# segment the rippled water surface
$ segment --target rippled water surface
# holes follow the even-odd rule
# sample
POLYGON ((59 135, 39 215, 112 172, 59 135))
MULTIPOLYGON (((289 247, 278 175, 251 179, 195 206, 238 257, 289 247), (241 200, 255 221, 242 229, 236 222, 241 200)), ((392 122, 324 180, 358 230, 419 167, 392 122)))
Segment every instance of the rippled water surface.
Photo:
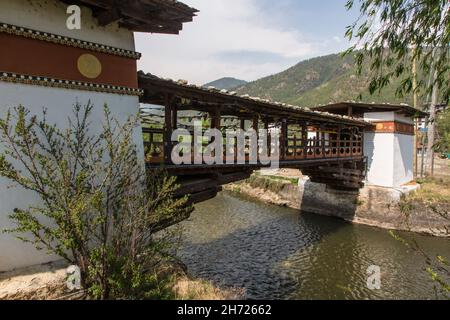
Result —
MULTIPOLYGON (((255 299, 377 299, 381 298, 394 299, 427 299, 435 297, 433 285, 425 271, 426 266, 423 257, 407 249, 403 244, 391 237, 388 231, 370 227, 350 224, 338 219, 302 213, 296 210, 263 204, 246 198, 221 192, 216 198, 197 205, 192 217, 183 223, 185 231, 185 242, 180 254, 193 275, 224 285, 245 288, 248 298, 255 299), (366 271, 369 265, 377 265, 381 267, 381 290, 369 290, 366 284, 367 278, 366 271)), ((450 258, 450 242, 445 239, 414 235, 424 249, 450 258)), ((412 234, 401 234, 408 237, 412 234)))

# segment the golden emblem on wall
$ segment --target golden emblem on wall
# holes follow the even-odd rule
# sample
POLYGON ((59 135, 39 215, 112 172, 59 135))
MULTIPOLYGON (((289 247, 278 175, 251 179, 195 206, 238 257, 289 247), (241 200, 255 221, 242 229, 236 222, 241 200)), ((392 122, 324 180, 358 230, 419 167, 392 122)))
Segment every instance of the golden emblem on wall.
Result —
POLYGON ((102 65, 101 63, 97 57, 91 54, 83 54, 78 58, 77 65, 78 69, 80 73, 87 78, 94 79, 101 75, 102 69, 102 65))

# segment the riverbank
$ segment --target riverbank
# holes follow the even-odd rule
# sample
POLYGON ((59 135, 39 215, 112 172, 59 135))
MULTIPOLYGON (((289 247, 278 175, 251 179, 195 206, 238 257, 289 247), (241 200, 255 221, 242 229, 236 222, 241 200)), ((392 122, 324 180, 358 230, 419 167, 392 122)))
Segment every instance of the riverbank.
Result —
POLYGON ((273 175, 267 175, 253 174, 248 180, 230 184, 223 186, 223 190, 239 194, 243 194, 256 199, 265 203, 270 204, 297 209, 300 209, 300 202, 298 185, 299 179, 273 175))
POLYGON ((245 181, 228 185, 224 189, 233 192, 243 194, 259 200, 265 203, 289 207, 307 212, 337 217, 350 222, 394 230, 410 231, 444 237, 450 237, 449 231, 450 227, 450 177, 444 176, 431 179, 421 179, 415 184, 411 184, 397 189, 372 186, 366 186, 358 192, 348 192, 329 189, 325 185, 310 182, 308 178, 300 175, 296 178, 292 173, 287 175, 282 171, 279 175, 275 172, 269 173, 256 173, 245 181))
MULTIPOLYGON (((0 300, 83 300, 87 298, 84 291, 68 292, 66 282, 66 272, 67 264, 63 261, 57 261, 51 263, 29 267, 5 273, 0 273, 0 300)), ((215 285, 210 281, 191 277, 186 271, 184 266, 174 264, 163 271, 171 273, 171 280, 168 284, 170 298, 178 300, 236 300, 244 297, 242 290, 231 288, 223 288, 215 285)))

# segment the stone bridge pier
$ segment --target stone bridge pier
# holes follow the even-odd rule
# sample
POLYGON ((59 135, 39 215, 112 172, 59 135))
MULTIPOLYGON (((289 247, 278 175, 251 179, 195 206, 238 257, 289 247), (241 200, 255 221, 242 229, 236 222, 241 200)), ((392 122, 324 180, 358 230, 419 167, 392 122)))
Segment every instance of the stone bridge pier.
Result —
MULTIPOLYGON (((401 229, 405 227, 405 216, 401 212, 399 204, 403 196, 420 187, 414 181, 414 151, 415 145, 414 118, 423 117, 427 115, 407 105, 348 103, 339 103, 319 107, 319 110, 337 114, 343 114, 363 119, 373 125, 364 131, 365 178, 363 187, 358 190, 341 190, 306 179, 299 181, 301 209, 308 212, 331 216, 336 216, 349 221, 396 229, 401 229)), ((309 171, 301 171, 307 175, 309 171)))

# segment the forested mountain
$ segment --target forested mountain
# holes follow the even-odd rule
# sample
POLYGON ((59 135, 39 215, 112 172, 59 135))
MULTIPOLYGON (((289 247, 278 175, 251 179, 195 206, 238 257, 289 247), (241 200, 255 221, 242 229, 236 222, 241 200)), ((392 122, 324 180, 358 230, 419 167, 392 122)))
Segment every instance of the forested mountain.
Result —
POLYGON ((219 89, 223 89, 230 90, 241 86, 246 84, 247 82, 243 80, 241 80, 234 78, 229 77, 225 77, 211 82, 204 85, 204 87, 212 86, 219 89))
POLYGON ((368 72, 365 70, 361 76, 356 75, 356 70, 354 66, 354 60, 352 56, 348 56, 342 57, 338 54, 333 54, 303 61, 292 67, 282 72, 245 84, 237 89, 238 94, 247 94, 275 101, 279 101, 302 106, 312 107, 323 104, 348 100, 358 100, 359 94, 362 94, 362 102, 383 102, 398 103, 402 102, 412 104, 412 96, 400 98, 395 96, 395 92, 400 80, 395 80, 386 88, 380 94, 370 95, 367 90, 368 84, 368 72))

